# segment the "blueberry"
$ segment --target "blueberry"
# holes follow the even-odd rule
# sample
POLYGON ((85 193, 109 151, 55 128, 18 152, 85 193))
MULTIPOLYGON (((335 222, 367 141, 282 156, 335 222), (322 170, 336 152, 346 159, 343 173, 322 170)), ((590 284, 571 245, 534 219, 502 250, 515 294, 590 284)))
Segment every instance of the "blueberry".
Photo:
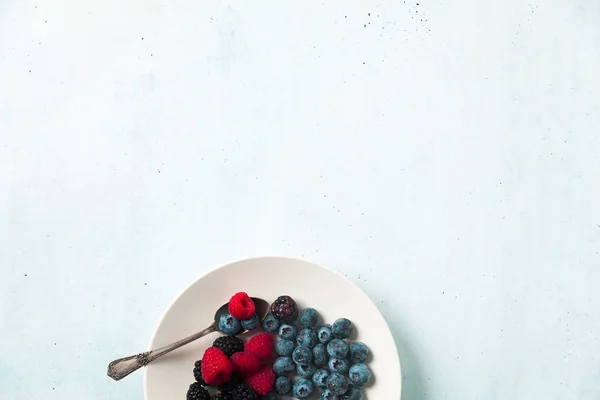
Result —
POLYGON ((322 365, 326 364, 327 362, 328 355, 324 344, 319 343, 312 349, 313 355, 313 360, 315 364, 319 366, 322 365))
POLYGON ((246 330, 252 330, 256 328, 259 324, 259 320, 258 315, 254 314, 252 318, 246 320, 242 320, 241 323, 243 329, 246 330))
POLYGON ((278 334, 281 339, 294 340, 296 339, 297 331, 297 330, 296 326, 288 324, 282 324, 279 328, 278 334))
POLYGON ((348 390, 341 398, 341 400, 362 400, 363 398, 362 392, 361 392, 359 388, 353 385, 350 385, 348 390))
POLYGON ((318 320, 319 315, 317 311, 313 308, 307 308, 303 310, 302 311, 299 316, 299 321, 301 326, 307 328, 311 328, 315 326, 318 320))
POLYGON ((344 376, 338 373, 332 373, 327 380, 327 386, 330 391, 337 395, 343 395, 348 390, 349 384, 344 376))
POLYGON ((291 372, 295 370, 295 365, 291 357, 280 357, 275 360, 275 361, 273 365, 273 369, 276 374, 278 375, 282 375, 286 373, 291 372))
POLYGON ((365 344, 357 341, 350 344, 349 348, 350 354, 350 359, 352 363, 364 363, 368 356, 369 350, 365 344))
POLYGON ((293 395, 299 399, 303 399, 307 398, 311 396, 314 390, 314 386, 310 380, 304 378, 300 378, 294 383, 293 388, 293 395))
POLYGON ((298 344, 298 345, 305 346, 309 348, 313 348, 317 343, 317 339, 316 334, 312 329, 308 328, 305 328, 300 330, 297 336, 296 340, 298 344))
POLYGON ((293 361, 298 364, 306 364, 312 361, 312 351, 307 347, 303 346, 299 346, 294 349, 294 350, 292 354, 293 361))
POLYGON ((268 314, 264 319, 262 325, 263 329, 268 332, 272 333, 277 331, 280 325, 280 323, 272 314, 268 314))
POLYGON ((339 400, 339 397, 331 391, 329 389, 325 389, 321 394, 319 399, 322 400, 339 400))
POLYGON ((366 364, 359 363, 352 366, 349 371, 349 377, 352 383, 358 386, 363 386, 368 383, 371 378, 371 372, 366 364))
POLYGON ((292 387, 292 382, 290 378, 286 376, 278 376, 276 380, 275 381, 274 387, 277 393, 281 395, 282 395, 286 394, 290 392, 292 387))
POLYGON ((230 314, 226 313, 221 316, 219 320, 219 331, 227 335, 235 335, 241 331, 241 323, 230 314))
POLYGON ((327 369, 320 369, 314 372, 312 379, 313 383, 319 388, 326 388, 327 386, 327 378, 329 377, 330 373, 327 369))
POLYGON ((311 379, 316 370, 316 366, 312 363, 309 363, 305 364, 297 364, 297 374, 302 378, 311 379))
POLYGON ((276 343, 275 347, 276 353, 281 356, 291 356, 295 347, 295 344, 290 340, 280 340, 276 343))
POLYGON ((353 328, 351 321, 345 318, 340 318, 333 323, 332 329, 334 337, 340 339, 346 339, 351 335, 353 328))
POLYGON ((319 327, 317 331, 317 336, 320 343, 327 344, 332 338, 332 326, 328 324, 324 324, 319 327))
POLYGON ((347 345, 343 340, 337 339, 333 339, 328 343, 327 348, 328 353, 331 357, 339 359, 343 359, 347 356, 349 349, 347 345))
POLYGON ((328 367, 331 372, 336 372, 341 374, 345 374, 349 369, 350 367, 349 362, 345 359, 330 358, 330 359, 328 363, 328 367))

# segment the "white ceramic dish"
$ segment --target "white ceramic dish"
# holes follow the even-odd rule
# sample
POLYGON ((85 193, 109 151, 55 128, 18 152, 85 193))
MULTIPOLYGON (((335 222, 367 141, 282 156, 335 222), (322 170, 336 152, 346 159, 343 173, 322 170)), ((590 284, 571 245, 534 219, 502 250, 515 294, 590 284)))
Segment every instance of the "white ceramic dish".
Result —
MULTIPOLYGON (((292 296, 301 308, 310 306, 318 310, 323 320, 329 323, 340 317, 347 317, 355 324, 356 338, 369 346, 372 356, 368 363, 375 379, 364 391, 364 399, 377 400, 388 400, 401 399, 401 367, 394 340, 388 326, 376 307, 364 293, 350 281, 338 273, 311 263, 295 259, 275 257, 263 257, 234 262, 216 269, 197 280, 181 293, 167 310, 153 336, 150 347, 155 348, 168 344, 206 327, 212 322, 214 312, 236 292, 245 291, 251 296, 260 297, 270 302, 280 295, 285 294, 292 296)), ((192 372, 194 362, 202 356, 204 350, 211 345, 218 334, 214 333, 167 355, 146 367, 144 375, 145 400, 184 400, 189 386, 194 380, 192 372)))

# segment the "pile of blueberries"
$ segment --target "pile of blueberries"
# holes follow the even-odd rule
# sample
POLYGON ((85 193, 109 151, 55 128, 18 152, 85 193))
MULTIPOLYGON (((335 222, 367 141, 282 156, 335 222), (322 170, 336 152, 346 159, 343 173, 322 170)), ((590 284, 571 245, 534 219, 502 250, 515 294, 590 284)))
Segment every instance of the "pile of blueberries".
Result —
MULTIPOLYGON (((276 395, 286 395, 290 394, 299 399, 310 398, 316 390, 320 390, 320 400, 363 400, 361 389, 371 380, 371 372, 365 363, 369 353, 367 346, 359 341, 346 342, 353 330, 352 322, 345 318, 340 318, 332 324, 323 324, 317 327, 320 314, 313 308, 307 308, 298 313, 293 313, 281 316, 276 313, 269 314, 263 321, 262 326, 264 330, 278 334, 279 340, 275 347, 278 357, 274 362, 273 369, 277 377, 274 384, 274 392, 262 399, 277 399, 276 395), (288 375, 295 372, 299 377, 294 383, 288 375), (294 323, 299 322, 299 329, 294 323)), ((288 296, 283 296, 288 304, 294 301, 288 296)), ((290 397, 281 397, 285 400, 290 397)))

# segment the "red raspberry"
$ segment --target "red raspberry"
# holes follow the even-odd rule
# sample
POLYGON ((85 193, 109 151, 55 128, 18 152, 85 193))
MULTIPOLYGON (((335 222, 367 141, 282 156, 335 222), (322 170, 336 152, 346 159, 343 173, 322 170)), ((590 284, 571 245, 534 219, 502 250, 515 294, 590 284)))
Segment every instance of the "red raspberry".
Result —
POLYGON ((275 379, 275 374, 270 366, 264 366, 260 371, 253 375, 245 379, 245 383, 254 389, 256 393, 262 396, 266 396, 271 390, 275 379))
POLYGON ((222 350, 216 347, 209 347, 205 352, 202 359, 201 369, 202 377, 207 384, 212 385, 219 385, 228 381, 233 371, 233 365, 222 350))
POLYGON ((230 300, 228 308, 231 315, 235 318, 239 320, 244 320, 252 318, 255 312, 255 305, 252 299, 244 292, 239 292, 233 296, 230 300))
POLYGON ((260 360, 254 355, 249 353, 243 352, 239 352, 232 355, 231 360, 233 364, 234 368, 240 375, 244 376, 248 376, 256 373, 260 368, 260 360))
POLYGON ((245 345, 244 351, 254 355, 263 361, 269 360, 273 351, 274 347, 274 342, 272 336, 268 332, 264 332, 256 335, 249 339, 245 345))

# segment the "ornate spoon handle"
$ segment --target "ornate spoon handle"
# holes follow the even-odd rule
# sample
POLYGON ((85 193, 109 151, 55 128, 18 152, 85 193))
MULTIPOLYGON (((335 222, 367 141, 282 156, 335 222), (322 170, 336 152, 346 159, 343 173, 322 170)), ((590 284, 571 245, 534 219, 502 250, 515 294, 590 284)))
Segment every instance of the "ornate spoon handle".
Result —
POLYGON ((147 365, 162 356, 206 335, 216 331, 216 326, 214 322, 211 326, 199 332, 171 344, 150 351, 127 357, 118 359, 111 362, 108 367, 108 376, 117 381, 125 377, 140 368, 147 365))

